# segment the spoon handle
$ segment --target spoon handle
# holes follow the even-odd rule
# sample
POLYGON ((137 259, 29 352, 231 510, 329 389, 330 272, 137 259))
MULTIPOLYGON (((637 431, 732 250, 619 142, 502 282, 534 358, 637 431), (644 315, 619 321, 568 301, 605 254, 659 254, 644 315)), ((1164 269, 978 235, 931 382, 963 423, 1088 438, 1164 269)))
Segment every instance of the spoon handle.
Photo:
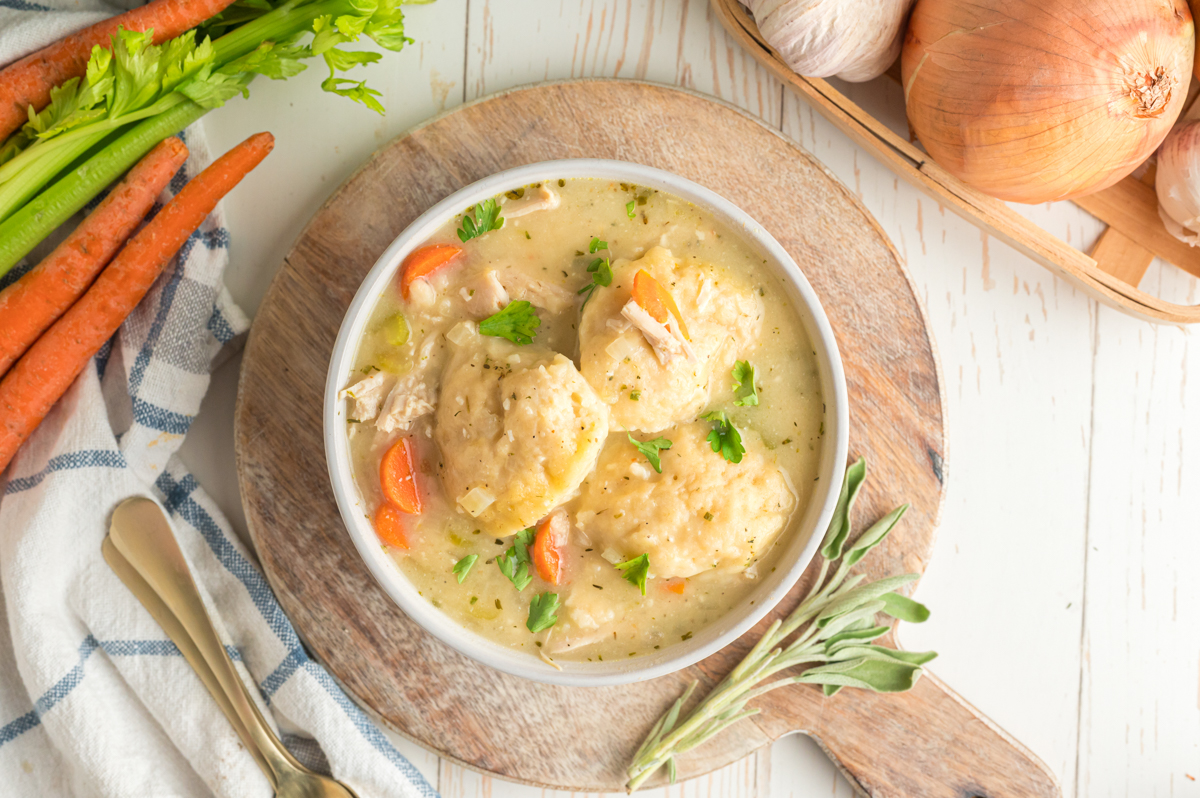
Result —
MULTIPOLYGON (((223 695, 222 708, 249 742, 248 747, 260 755, 259 763, 275 788, 299 771, 307 773, 275 736, 256 706, 217 634, 166 517, 156 503, 147 498, 135 497, 124 501, 113 512, 110 528, 110 538, 114 547, 158 598, 165 609, 174 619, 181 637, 190 638, 191 646, 212 675, 212 683, 200 676, 214 696, 223 695)), ((169 626, 156 617, 186 656, 186 650, 169 626)))
POLYGON ((175 616, 149 585, 117 549, 111 538, 106 537, 102 544, 102 553, 106 561, 120 579, 146 609, 177 647, 196 673, 250 753, 269 780, 274 779, 274 773, 270 768, 264 755, 243 723, 195 644, 175 616))

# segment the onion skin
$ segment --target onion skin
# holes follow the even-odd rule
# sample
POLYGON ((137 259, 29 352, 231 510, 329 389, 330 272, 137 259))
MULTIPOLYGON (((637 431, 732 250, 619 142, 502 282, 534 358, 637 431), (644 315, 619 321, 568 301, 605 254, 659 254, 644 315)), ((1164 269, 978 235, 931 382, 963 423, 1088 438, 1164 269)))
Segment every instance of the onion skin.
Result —
POLYGON ((1195 34, 1187 0, 918 0, 911 17, 901 59, 908 120, 925 148, 937 163, 967 184, 1000 199, 1029 203, 1067 199, 1096 191, 1118 182, 1152 154, 1170 130, 1183 107, 1193 65, 1195 34))

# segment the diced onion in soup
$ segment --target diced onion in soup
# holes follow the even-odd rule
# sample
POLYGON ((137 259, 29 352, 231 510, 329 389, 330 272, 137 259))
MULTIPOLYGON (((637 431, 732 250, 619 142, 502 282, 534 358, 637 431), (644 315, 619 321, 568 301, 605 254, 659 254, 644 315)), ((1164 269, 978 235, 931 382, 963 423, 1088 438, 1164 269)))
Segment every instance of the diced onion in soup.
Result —
POLYGON ((458 346, 464 345, 473 339, 476 333, 475 326, 471 321, 464 320, 453 326, 446 334, 446 339, 458 346))
POLYGON ((486 490, 480 487, 474 487, 461 497, 457 502, 473 517, 477 517, 487 509, 495 501, 495 497, 486 490))

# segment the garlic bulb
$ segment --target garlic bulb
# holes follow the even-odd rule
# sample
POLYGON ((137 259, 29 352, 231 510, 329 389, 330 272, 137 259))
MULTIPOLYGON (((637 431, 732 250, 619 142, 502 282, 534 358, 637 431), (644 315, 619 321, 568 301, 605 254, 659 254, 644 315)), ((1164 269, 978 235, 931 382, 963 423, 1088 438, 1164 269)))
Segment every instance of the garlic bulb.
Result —
POLYGON ((862 82, 882 74, 896 59, 900 52, 906 18, 915 0, 741 0, 751 11, 765 40, 774 48, 793 71, 808 77, 826 77, 832 75, 851 82, 862 82))
POLYGON ((1159 149, 1155 182, 1159 206, 1159 214, 1168 231, 1177 238, 1192 246, 1200 245, 1200 120, 1193 119, 1181 123, 1168 135, 1159 149))

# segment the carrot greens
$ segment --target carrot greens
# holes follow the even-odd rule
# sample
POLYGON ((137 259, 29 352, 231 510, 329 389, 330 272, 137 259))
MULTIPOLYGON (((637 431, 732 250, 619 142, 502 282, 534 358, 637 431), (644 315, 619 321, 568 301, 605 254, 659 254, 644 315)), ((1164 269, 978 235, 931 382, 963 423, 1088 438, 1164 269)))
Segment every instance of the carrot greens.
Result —
POLYGON ((635 791, 664 766, 671 781, 675 781, 675 758, 706 742, 734 723, 758 713, 758 708, 747 708, 748 703, 779 687, 798 683, 820 685, 827 697, 847 686, 882 692, 903 692, 912 688, 936 653, 900 651, 873 643, 890 631, 890 624, 877 624, 877 615, 921 623, 930 615, 924 606, 898 592, 918 577, 913 573, 867 582, 865 573, 850 575, 850 571, 871 549, 883 541, 903 515, 909 505, 895 509, 849 543, 850 511, 865 474, 865 462, 861 458, 848 469, 822 549, 819 575, 806 597, 785 619, 776 619, 746 656, 699 704, 683 712, 699 682, 694 682, 651 728, 627 769, 629 793, 635 791), (770 681, 772 676, 787 671, 792 673, 770 681))

